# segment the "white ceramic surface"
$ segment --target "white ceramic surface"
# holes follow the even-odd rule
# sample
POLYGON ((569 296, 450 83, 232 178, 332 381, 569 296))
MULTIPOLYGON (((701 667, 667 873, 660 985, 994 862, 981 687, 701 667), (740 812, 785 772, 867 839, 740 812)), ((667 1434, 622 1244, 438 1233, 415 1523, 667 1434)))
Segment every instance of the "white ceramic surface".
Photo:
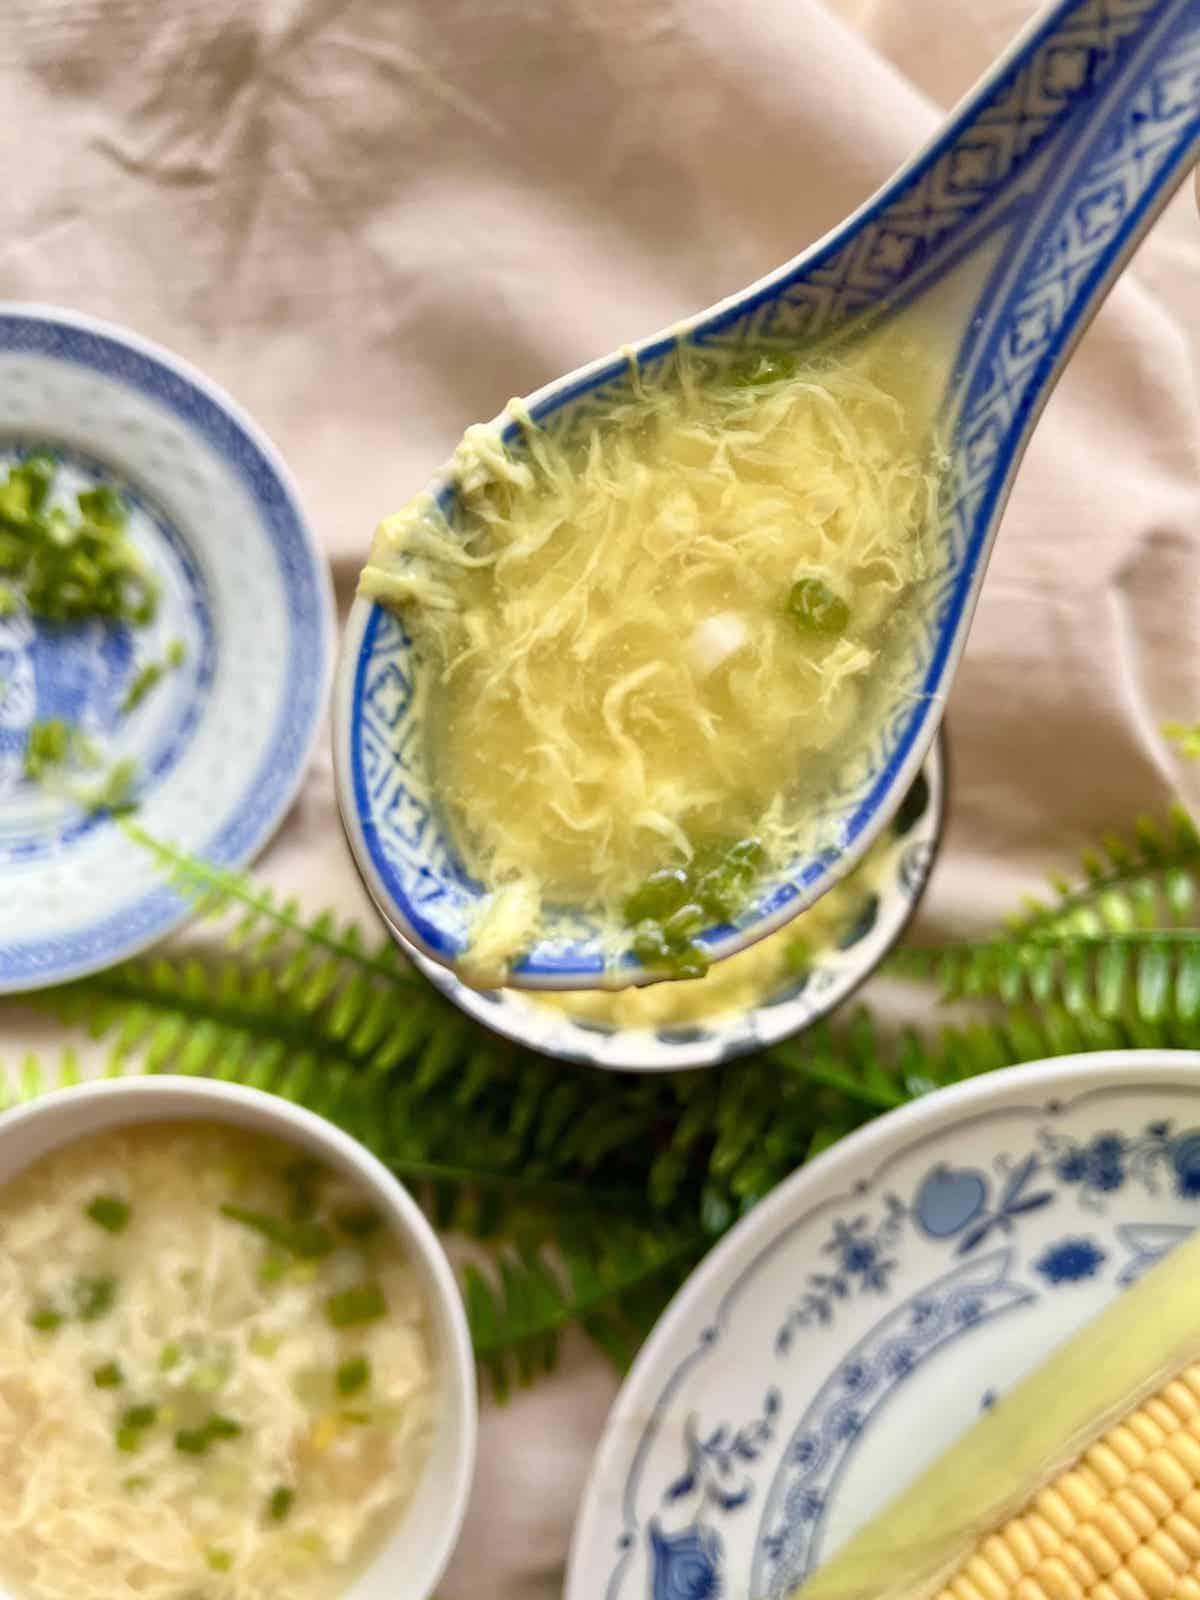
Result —
POLYGON ((227 1123, 289 1141, 360 1184, 384 1216, 419 1271, 429 1306, 440 1371, 440 1412, 435 1440, 420 1486, 385 1547, 345 1593, 344 1600, 423 1600, 432 1593, 453 1550, 465 1511, 473 1471, 477 1424, 474 1358, 464 1310, 450 1267, 434 1233, 410 1195, 375 1157, 327 1121, 274 1096, 211 1080, 164 1076, 99 1082, 53 1092, 32 1104, 0 1114, 0 1185, 44 1155, 92 1133, 148 1122, 199 1119, 227 1123))
POLYGON ((593 1464, 573 1542, 565 1600, 761 1600, 784 1595, 1000 1395, 1200 1222, 1200 1053, 1109 1052, 1034 1064, 974 1079, 887 1115, 833 1147, 762 1202, 701 1264, 660 1320, 621 1390, 593 1464))
POLYGON ((106 817, 92 818, 23 778, 25 741, 32 722, 64 717, 101 744, 107 762, 129 756, 138 763, 137 821, 149 834, 225 866, 241 866, 265 843, 296 794, 323 714, 332 655, 333 613, 330 579, 283 462, 253 422, 224 394, 171 354, 121 329, 56 309, 0 304, 0 470, 32 448, 50 449, 61 461, 57 485, 67 495, 99 481, 119 487, 130 504, 128 532, 161 584, 158 616, 148 629, 90 623, 59 629, 22 614, 0 620, 0 992, 36 988, 110 964, 159 937, 188 913, 188 902, 168 889, 153 859, 106 817), (173 638, 183 640, 187 658, 132 713, 120 706, 139 664, 159 659, 173 638))

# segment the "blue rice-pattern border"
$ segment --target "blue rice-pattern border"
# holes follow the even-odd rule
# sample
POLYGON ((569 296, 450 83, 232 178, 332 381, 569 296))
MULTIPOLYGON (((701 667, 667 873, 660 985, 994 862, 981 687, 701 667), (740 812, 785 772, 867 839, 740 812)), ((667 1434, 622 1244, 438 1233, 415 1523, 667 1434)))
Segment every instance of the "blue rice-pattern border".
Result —
MULTIPOLYGON (((267 533, 283 582, 289 626, 284 694, 266 750, 236 806, 200 849, 208 861, 224 866, 240 865, 265 841, 294 792, 322 715, 332 656, 332 593, 328 574, 297 501, 249 419, 238 418, 218 394, 176 366, 168 352, 133 344, 55 311, 0 311, 0 353, 44 356, 102 374, 155 401, 206 442, 237 475, 267 533)), ((77 933, 5 947, 0 953, 0 984, 8 989, 63 979, 116 960, 163 933, 188 912, 189 902, 164 887, 77 933)))

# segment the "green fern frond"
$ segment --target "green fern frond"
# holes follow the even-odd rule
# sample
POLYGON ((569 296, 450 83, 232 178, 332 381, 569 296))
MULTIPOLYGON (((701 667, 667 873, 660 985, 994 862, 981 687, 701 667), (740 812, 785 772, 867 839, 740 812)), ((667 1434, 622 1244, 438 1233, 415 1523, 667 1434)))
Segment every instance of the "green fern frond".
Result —
POLYGON ((1075 882, 1059 877, 1052 881, 1053 896, 1047 901, 1028 896, 1024 913, 1008 920, 1011 933, 1027 935, 1037 932, 1072 932, 1088 935, 1173 924, 1182 926, 1193 918, 1200 893, 1200 832, 1186 808, 1176 803, 1163 823, 1149 816, 1138 816, 1128 836, 1110 830, 1095 849, 1085 851, 1081 860, 1081 881, 1075 882))
POLYGON ((559 1251, 561 1266, 551 1266, 541 1252, 528 1246, 501 1250, 489 1272, 472 1263, 464 1271, 464 1294, 475 1352, 499 1399, 506 1397, 514 1383, 526 1383, 555 1364, 562 1334, 569 1325, 578 1322, 623 1372, 628 1368, 636 1351, 672 1294, 706 1249, 709 1239, 697 1229, 648 1232, 627 1226, 608 1227, 564 1240, 559 1251))
POLYGON ((395 942, 385 935, 370 942, 355 922, 340 924, 328 909, 309 919, 295 899, 280 902, 274 892, 247 875, 214 866, 152 836, 128 818, 122 824, 127 834, 153 856, 169 886, 194 903, 199 915, 211 918, 233 910, 239 917, 224 936, 227 946, 241 951, 247 960, 260 962, 278 954, 287 945, 294 960, 302 949, 307 955, 286 978, 285 988, 303 997, 309 979, 318 997, 329 973, 312 968, 319 953, 360 970, 420 988, 423 982, 408 966, 395 942))
POLYGON ((945 1000, 996 998, 1006 1004, 1057 1005, 1070 1015, 1154 1025, 1168 1023, 1188 1039, 1200 1028, 1200 930, 1132 928, 1126 931, 1090 935, 1038 933, 1026 939, 1003 939, 935 948, 915 948, 896 953, 890 969, 903 976, 935 982, 945 1000))
POLYGON ((1161 733, 1175 744, 1180 753, 1185 759, 1193 761, 1200 758, 1200 723, 1195 722, 1187 724, 1176 721, 1168 721, 1161 725, 1161 733))
POLYGON ((558 1213, 585 1210, 642 1217, 690 1214, 713 1237, 810 1153, 896 1099, 873 1060, 870 1030, 860 1021, 844 1045, 829 1035, 813 1080, 824 1074, 822 1091, 781 1077, 769 1060, 743 1061, 712 1073, 635 1077, 570 1069, 490 1038, 431 990, 421 996, 417 1021, 410 991, 389 991, 365 1050, 329 1016, 337 997, 313 1014, 297 1014, 271 965, 246 970, 239 961, 139 960, 44 996, 42 1002, 64 1021, 78 1021, 109 1042, 111 1067, 208 1074, 248 1083, 308 1104, 348 1129, 424 1195, 438 1220, 482 1237, 503 1230, 519 1215, 541 1217, 544 1237, 554 1237, 558 1213), (379 1031, 389 1052, 381 1064, 379 1031))
MULTIPOLYGON (((492 1264, 468 1268, 464 1286, 480 1360, 500 1392, 553 1362, 562 1330, 577 1322, 619 1363, 627 1362, 670 1293, 711 1242, 798 1166, 877 1114, 945 1085, 1022 1060, 1119 1045, 1200 1043, 1200 933, 1188 930, 1200 881, 1200 835, 1181 811, 1166 828, 1144 822, 1085 861, 1084 885, 1055 884, 1055 902, 1035 908, 1011 934, 977 944, 903 953, 896 964, 958 998, 1007 1001, 1007 1012, 926 1038, 912 1029, 889 1039, 865 1010, 767 1053, 706 1072, 629 1077, 563 1066, 492 1037, 416 976, 395 949, 326 914, 311 919, 243 876, 214 869, 132 830, 184 894, 233 925, 224 956, 143 958, 45 995, 40 1003, 107 1043, 109 1072, 169 1071, 210 1075, 276 1092, 328 1117, 372 1150, 415 1190, 436 1222, 484 1243, 492 1264)), ((33 1062, 17 1077, 16 1093, 40 1093, 48 1078, 33 1062)))
MULTIPOLYGON (((227 957, 214 961, 195 958, 141 958, 48 993, 38 1001, 66 1021, 84 1020, 95 1038, 120 1025, 113 1043, 114 1052, 149 1047, 147 1033, 164 1015, 177 1019, 177 1026, 189 1025, 194 1035, 209 1022, 266 1034, 298 1049, 325 1046, 347 1063, 382 1072, 414 1058, 439 1026, 450 1027, 459 1016, 431 987, 374 975, 367 979, 334 958, 323 958, 315 972, 333 971, 305 993, 297 993, 293 983, 298 964, 290 957, 282 966, 227 957)), ((193 1041, 197 1054, 192 1068, 200 1072, 225 1044, 224 1038, 214 1033, 207 1051, 201 1048, 202 1034, 193 1041)), ((304 935, 297 935, 301 952, 306 950, 304 935)))
MULTIPOLYGON (((323 1114, 360 1140, 428 1201, 441 1222, 481 1230, 480 1192, 493 1194, 488 1231, 513 1213, 580 1211, 649 1215, 642 1187, 619 1179, 606 1183, 556 1150, 540 1151, 529 1135, 540 1130, 537 1100, 547 1088, 509 1060, 506 1048, 463 1026, 461 1016, 433 995, 444 1016, 430 1015, 422 1032, 410 1031, 411 1054, 403 1066, 379 1070, 377 1048, 362 1058, 348 1038, 333 1038, 289 1008, 268 967, 249 973, 227 960, 212 968, 196 960, 159 960, 132 962, 41 996, 41 1004, 66 1023, 83 1022, 93 1038, 109 1040, 108 1070, 185 1073, 218 1077, 276 1093, 323 1114), (431 1084, 441 1083, 449 1062, 460 1071, 452 1096, 430 1093, 431 1084), (463 1090, 473 1073, 476 1087, 473 1100, 463 1090), (455 1040, 452 1058, 444 1036, 455 1040)), ((580 1084, 568 1112, 578 1113, 586 1095, 580 1084)))
POLYGON ((0 1111, 8 1110, 18 1105, 30 1102, 55 1089, 75 1086, 82 1081, 81 1067, 77 1052, 70 1047, 62 1051, 55 1065, 47 1068, 35 1054, 27 1053, 14 1070, 0 1066, 0 1111))
POLYGON ((772 1049, 771 1058, 801 1080, 832 1084, 846 1099, 856 1100, 868 1114, 903 1103, 940 1088, 1014 1064, 1062 1055, 1125 1048, 1186 1048, 1200 1045, 1200 1020, 1185 1020, 1164 1010, 1161 1015, 1105 1015, 1086 1006, 1074 1011, 1054 999, 1040 1006, 1014 1006, 1000 1018, 944 1028, 931 1040, 912 1029, 905 1029, 894 1042, 876 1039, 868 1062, 856 1066, 846 1053, 837 1053, 829 1045, 803 1037, 772 1049))

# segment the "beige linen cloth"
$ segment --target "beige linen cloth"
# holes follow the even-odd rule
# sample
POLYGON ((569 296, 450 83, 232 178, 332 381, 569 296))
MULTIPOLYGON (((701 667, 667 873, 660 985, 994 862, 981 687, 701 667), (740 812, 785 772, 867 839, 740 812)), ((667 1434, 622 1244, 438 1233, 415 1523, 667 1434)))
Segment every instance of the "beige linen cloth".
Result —
MULTIPOLYGON (((1029 17, 1028 0, 572 0, 4 0, 0 8, 0 296, 68 305, 125 323, 182 353, 227 387, 270 431, 292 466, 346 602, 374 522, 414 492, 468 424, 562 371, 705 305, 782 262, 852 209, 909 155, 1029 17)), ((1105 826, 1164 803, 1181 777, 1157 727, 1165 717, 1200 717, 1200 225, 1190 187, 1168 210, 1083 343, 1044 417, 1008 511, 951 706, 952 786, 948 840, 921 918, 929 936, 980 927, 1105 826)), ((572 1519, 615 1382, 601 1358, 576 1342, 556 1375, 502 1410, 485 1406, 476 1492, 443 1600, 538 1600, 559 1594, 572 1519)), ((302 797, 261 866, 308 901, 371 915, 346 857, 323 743, 302 797)), ((5 1053, 37 1041, 40 1025, 11 1010, 0 1017, 5 1053)))

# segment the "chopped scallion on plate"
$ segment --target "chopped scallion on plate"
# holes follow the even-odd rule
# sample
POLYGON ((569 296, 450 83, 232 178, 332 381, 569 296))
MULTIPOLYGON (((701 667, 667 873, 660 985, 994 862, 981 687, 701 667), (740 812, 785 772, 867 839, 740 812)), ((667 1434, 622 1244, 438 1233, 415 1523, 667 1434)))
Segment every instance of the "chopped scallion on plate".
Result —
POLYGON ((268 1514, 271 1521, 281 1522, 287 1518, 294 1504, 295 1498, 295 1490, 285 1485, 280 1485, 273 1491, 268 1503, 268 1514))
POLYGON ((382 1289, 376 1281, 368 1281, 329 1297, 325 1301, 326 1316, 333 1327, 345 1327, 358 1325, 379 1319, 387 1313, 387 1303, 382 1289))
POLYGON ((85 1208, 88 1218, 107 1231, 114 1234, 123 1231, 130 1219, 131 1209, 125 1201, 113 1196, 103 1195, 97 1197, 85 1208))
POLYGON ((348 1396, 359 1392, 369 1385, 371 1373, 368 1358, 361 1355, 345 1360, 338 1368, 336 1374, 336 1385, 339 1395, 348 1396))

